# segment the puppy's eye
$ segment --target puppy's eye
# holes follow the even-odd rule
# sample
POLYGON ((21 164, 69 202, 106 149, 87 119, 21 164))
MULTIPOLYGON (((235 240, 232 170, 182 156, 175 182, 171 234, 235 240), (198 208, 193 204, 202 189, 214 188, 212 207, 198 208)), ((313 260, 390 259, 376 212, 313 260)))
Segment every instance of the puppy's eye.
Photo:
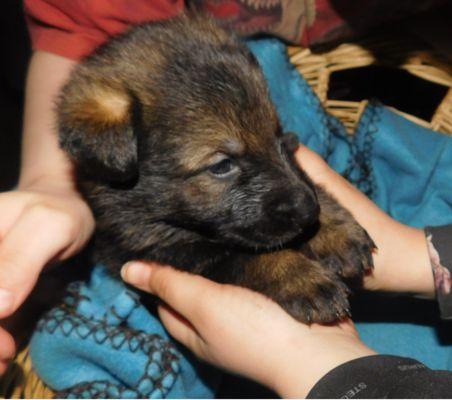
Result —
POLYGON ((208 168, 209 172, 218 177, 225 177, 236 171, 238 167, 236 166, 232 160, 228 158, 224 158, 224 159, 212 165, 208 168))

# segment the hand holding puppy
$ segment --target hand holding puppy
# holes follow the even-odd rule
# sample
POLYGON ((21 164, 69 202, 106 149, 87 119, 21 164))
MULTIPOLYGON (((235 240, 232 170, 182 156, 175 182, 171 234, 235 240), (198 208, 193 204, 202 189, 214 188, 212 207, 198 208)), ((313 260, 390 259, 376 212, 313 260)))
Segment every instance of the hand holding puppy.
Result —
MULTIPOLYGON (((3 193, 0 197, 0 319, 8 317, 14 313, 25 300, 32 290, 44 266, 53 261, 58 261, 66 259, 73 255, 83 247, 88 240, 94 228, 94 222, 90 209, 77 193, 61 188, 57 182, 42 182, 29 187, 14 191, 3 193)), ((9 333, 0 328, 0 374, 4 371, 6 364, 5 360, 13 356, 15 348, 13 339, 9 333)))
POLYGON ((375 353, 360 341, 351 321, 347 320, 336 325, 326 326, 314 324, 309 326, 299 323, 288 314, 276 303, 262 295, 240 287, 215 283, 202 277, 175 270, 169 267, 139 263, 129 263, 123 268, 122 275, 125 281, 145 291, 159 296, 166 304, 159 307, 159 315, 164 325, 172 336, 191 350, 200 358, 221 368, 254 380, 274 390, 283 397, 305 397, 317 381, 331 369, 353 359, 375 353))
MULTIPOLYGON (((0 194, 0 321, 12 315, 25 300, 33 288, 42 270, 48 263, 65 259, 73 255, 85 245, 94 230, 94 220, 91 211, 77 190, 74 181, 73 166, 59 148, 55 127, 53 103, 56 96, 69 74, 75 62, 50 53, 37 51, 32 56, 27 79, 21 173, 18 189, 0 194)), ((3 320, 0 329, 0 375, 5 371, 8 359, 14 356, 15 343, 3 320)))
POLYGON ((338 201, 341 205, 348 209, 358 222, 365 228, 376 244, 377 250, 373 255, 374 269, 364 277, 364 285, 366 289, 396 292, 407 292, 433 299, 435 291, 433 279, 425 236, 423 230, 410 227, 395 220, 388 215, 344 178, 330 168, 326 162, 317 154, 301 144, 296 153, 297 162, 317 184, 326 188, 338 201))

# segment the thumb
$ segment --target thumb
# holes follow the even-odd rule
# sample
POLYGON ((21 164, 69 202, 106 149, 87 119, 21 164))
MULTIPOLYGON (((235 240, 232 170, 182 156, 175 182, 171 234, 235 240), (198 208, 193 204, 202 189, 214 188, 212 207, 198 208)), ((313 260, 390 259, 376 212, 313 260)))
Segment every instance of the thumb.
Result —
POLYGON ((73 230, 71 224, 70 217, 63 212, 55 209, 40 206, 31 208, 22 214, 0 243, 0 319, 11 315, 23 302, 33 288, 44 266, 72 243, 73 230))
POLYGON ((330 168, 325 160, 318 154, 304 145, 301 144, 295 153, 295 157, 297 162, 302 169, 306 172, 313 181, 319 184, 323 184, 331 174, 335 172, 330 168))

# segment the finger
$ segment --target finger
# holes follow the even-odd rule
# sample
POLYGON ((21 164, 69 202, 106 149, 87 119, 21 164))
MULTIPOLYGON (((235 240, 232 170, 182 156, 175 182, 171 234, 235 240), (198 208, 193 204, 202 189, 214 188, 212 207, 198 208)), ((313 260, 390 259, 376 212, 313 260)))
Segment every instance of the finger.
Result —
POLYGON ((10 315, 16 310, 31 291, 44 265, 71 243, 73 233, 69 217, 61 211, 40 207, 34 207, 23 214, 11 229, 0 244, 0 318, 10 315))
POLYGON ((172 309, 165 305, 158 306, 158 314, 163 324, 171 336, 186 347, 188 348, 198 356, 202 356, 205 345, 205 342, 190 322, 172 309))
POLYGON ((304 166, 308 166, 312 161, 317 162, 321 162, 326 163, 320 155, 306 146, 302 144, 300 144, 297 149, 295 153, 297 159, 300 163, 300 164, 304 166))
POLYGON ((295 154, 296 161, 304 171, 317 183, 323 183, 325 177, 332 171, 331 169, 323 158, 315 152, 311 150, 307 147, 303 145, 300 145, 295 154))
POLYGON ((14 341, 11 335, 10 335, 4 330, 0 326, 0 377, 3 375, 7 368, 10 360, 13 358, 16 350, 14 341))
POLYGON ((13 358, 15 353, 15 344, 14 340, 10 334, 0 327, 0 361, 4 361, 9 360, 13 358))
POLYGON ((0 361, 0 377, 5 373, 8 367, 9 362, 7 361, 0 361))
POLYGON ((154 264, 147 264, 140 262, 132 262, 124 265, 121 274, 124 280, 140 289, 156 295, 166 302, 169 306, 189 320, 195 325, 200 314, 199 313, 200 307, 203 303, 203 298, 208 298, 213 291, 217 290, 220 285, 202 277, 179 271, 167 266, 158 266, 154 264))

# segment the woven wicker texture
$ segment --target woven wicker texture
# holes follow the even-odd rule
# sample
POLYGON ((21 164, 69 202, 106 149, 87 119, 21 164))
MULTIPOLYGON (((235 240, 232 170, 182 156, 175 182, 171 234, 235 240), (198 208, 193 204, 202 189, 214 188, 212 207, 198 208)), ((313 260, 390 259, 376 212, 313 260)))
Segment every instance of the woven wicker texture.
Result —
POLYGON ((428 45, 420 43, 417 38, 409 34, 385 35, 376 36, 353 43, 345 43, 328 52, 317 54, 308 49, 297 47, 289 47, 290 60, 311 86, 328 112, 343 122, 349 133, 353 133, 358 121, 368 102, 364 100, 360 102, 332 100, 327 97, 331 77, 334 72, 373 65, 381 65, 400 68, 414 75, 426 80, 443 86, 450 90, 437 109, 431 121, 426 121, 411 115, 395 110, 413 122, 428 128, 445 133, 452 134, 452 66, 443 61, 443 57, 428 45))
MULTIPOLYGON (((410 115, 401 113, 412 121, 426 127, 445 133, 452 134, 452 67, 446 63, 442 62, 440 57, 428 46, 421 47, 415 37, 407 36, 380 35, 355 43, 343 44, 332 50, 321 54, 314 54, 310 50, 297 47, 289 47, 290 60, 311 86, 320 99, 325 108, 344 123, 349 133, 353 133, 356 125, 367 104, 366 100, 359 102, 328 100, 327 95, 331 74, 336 71, 378 64, 382 64, 383 59, 385 65, 396 66, 424 79, 445 86, 450 90, 437 109, 431 121, 425 121, 410 115), (378 61, 373 55, 379 53, 378 61)), ((53 398, 53 393, 39 379, 33 371, 27 348, 16 357, 14 362, 0 381, 0 397, 7 398, 53 398)))
POLYGON ((43 382, 39 378, 33 371, 30 358, 28 352, 28 348, 26 348, 18 354, 13 362, 9 367, 5 374, 0 381, 0 398, 23 399, 33 399, 35 398, 50 399, 54 397, 53 392, 45 386, 43 382))

